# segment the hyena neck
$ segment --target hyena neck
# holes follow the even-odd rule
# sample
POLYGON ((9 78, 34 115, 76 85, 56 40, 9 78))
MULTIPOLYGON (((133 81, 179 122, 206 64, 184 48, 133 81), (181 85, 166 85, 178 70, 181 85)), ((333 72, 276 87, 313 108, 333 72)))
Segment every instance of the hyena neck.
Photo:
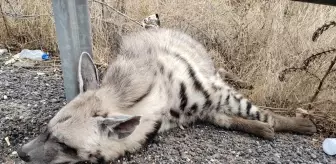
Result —
MULTIPOLYGON (((157 99, 163 100, 161 95, 159 95, 159 86, 162 81, 158 76, 159 75, 155 69, 157 64, 153 61, 150 62, 145 59, 143 60, 121 57, 118 59, 110 66, 102 83, 103 93, 114 99, 116 99, 116 104, 117 102, 119 108, 127 110, 140 107, 146 104, 147 105, 154 104, 150 100, 154 101, 153 95, 157 95, 157 99)), ((155 103, 158 103, 157 100, 155 103)))

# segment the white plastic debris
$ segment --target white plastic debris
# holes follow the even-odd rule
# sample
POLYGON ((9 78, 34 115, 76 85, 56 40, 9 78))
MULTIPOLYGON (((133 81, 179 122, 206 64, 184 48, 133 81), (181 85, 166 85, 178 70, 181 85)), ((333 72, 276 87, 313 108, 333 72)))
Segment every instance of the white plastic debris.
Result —
POLYGON ((49 55, 46 53, 40 50, 33 50, 23 49, 19 54, 20 58, 25 58, 33 60, 39 60, 37 61, 47 60, 49 59, 49 55))
POLYGON ((327 138, 323 141, 322 148, 323 146, 323 150, 326 154, 331 155, 336 155, 336 138, 327 138))
POLYGON ((5 137, 5 140, 8 146, 10 146, 11 145, 8 137, 5 137))
POLYGON ((37 72, 37 75, 45 75, 45 73, 43 72, 37 72))
POLYGON ((16 62, 18 59, 19 61, 19 54, 14 55, 10 60, 9 60, 5 62, 5 65, 12 64, 16 62))
POLYGON ((0 49, 0 56, 8 52, 8 50, 6 49, 0 49))
POLYGON ((7 100, 8 98, 7 94, 6 96, 5 94, 3 97, 4 100, 7 100))
POLYGON ((17 151, 14 151, 10 154, 14 155, 17 155, 17 151))

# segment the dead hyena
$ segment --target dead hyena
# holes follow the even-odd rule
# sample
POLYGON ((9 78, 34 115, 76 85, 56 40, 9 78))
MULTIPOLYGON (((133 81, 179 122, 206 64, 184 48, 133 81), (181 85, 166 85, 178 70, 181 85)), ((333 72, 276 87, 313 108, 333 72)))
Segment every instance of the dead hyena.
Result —
POLYGON ((222 128, 246 132, 267 139, 274 139, 274 132, 283 131, 294 132, 304 134, 313 134, 317 129, 310 120, 302 118, 292 118, 282 116, 260 109, 224 82, 215 68, 213 62, 202 45, 191 37, 176 30, 160 28, 154 28, 131 34, 123 37, 118 57, 109 67, 102 81, 99 81, 98 74, 89 54, 85 53, 80 56, 78 73, 79 77, 80 94, 61 109, 49 123, 45 131, 36 138, 23 146, 18 152, 21 159, 27 162, 39 164, 47 164, 74 163, 80 161, 90 161, 94 163, 101 163, 115 160, 126 152, 134 152, 143 146, 154 134, 176 127, 183 127, 198 120, 207 121, 222 128))

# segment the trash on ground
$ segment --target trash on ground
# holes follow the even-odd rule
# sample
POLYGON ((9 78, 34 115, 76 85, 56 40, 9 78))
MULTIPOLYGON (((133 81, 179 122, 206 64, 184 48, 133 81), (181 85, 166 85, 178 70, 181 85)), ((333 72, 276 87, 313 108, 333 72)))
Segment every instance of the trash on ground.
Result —
POLYGON ((7 53, 9 51, 6 49, 0 49, 0 56, 7 53))
POLYGON ((326 154, 331 155, 336 155, 336 138, 327 138, 323 141, 322 148, 323 146, 323 150, 326 154))
POLYGON ((37 75, 45 75, 45 73, 43 72, 37 72, 37 75))
POLYGON ((5 66, 6 65, 12 64, 19 60, 19 55, 17 54, 15 55, 9 60, 5 62, 5 66))
POLYGON ((22 58, 26 58, 28 59, 40 61, 49 60, 49 55, 47 53, 40 50, 32 50, 24 49, 19 53, 18 53, 21 59, 22 58))
POLYGON ((11 145, 8 137, 5 137, 5 140, 8 146, 10 146, 11 145))

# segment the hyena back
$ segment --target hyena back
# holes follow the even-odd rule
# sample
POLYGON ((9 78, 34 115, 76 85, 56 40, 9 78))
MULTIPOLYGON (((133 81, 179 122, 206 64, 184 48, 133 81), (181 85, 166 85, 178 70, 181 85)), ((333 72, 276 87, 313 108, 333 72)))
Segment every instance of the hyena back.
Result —
POLYGON ((267 139, 273 139, 275 131, 284 131, 308 134, 316 133, 316 128, 310 120, 302 118, 293 118, 277 115, 269 111, 260 109, 224 82, 214 66, 213 62, 204 47, 190 36, 175 30, 158 28, 131 34, 123 37, 118 56, 115 61, 111 63, 102 81, 99 81, 97 71, 90 56, 84 53, 80 58, 79 73, 80 94, 61 109, 49 123, 45 131, 37 138, 23 146, 19 151, 19 156, 27 162, 38 163, 74 163, 80 161, 90 161, 96 163, 115 160, 126 152, 132 152, 138 150, 153 134, 167 130, 174 127, 183 127, 198 120, 207 121, 224 128, 245 132, 267 139))

